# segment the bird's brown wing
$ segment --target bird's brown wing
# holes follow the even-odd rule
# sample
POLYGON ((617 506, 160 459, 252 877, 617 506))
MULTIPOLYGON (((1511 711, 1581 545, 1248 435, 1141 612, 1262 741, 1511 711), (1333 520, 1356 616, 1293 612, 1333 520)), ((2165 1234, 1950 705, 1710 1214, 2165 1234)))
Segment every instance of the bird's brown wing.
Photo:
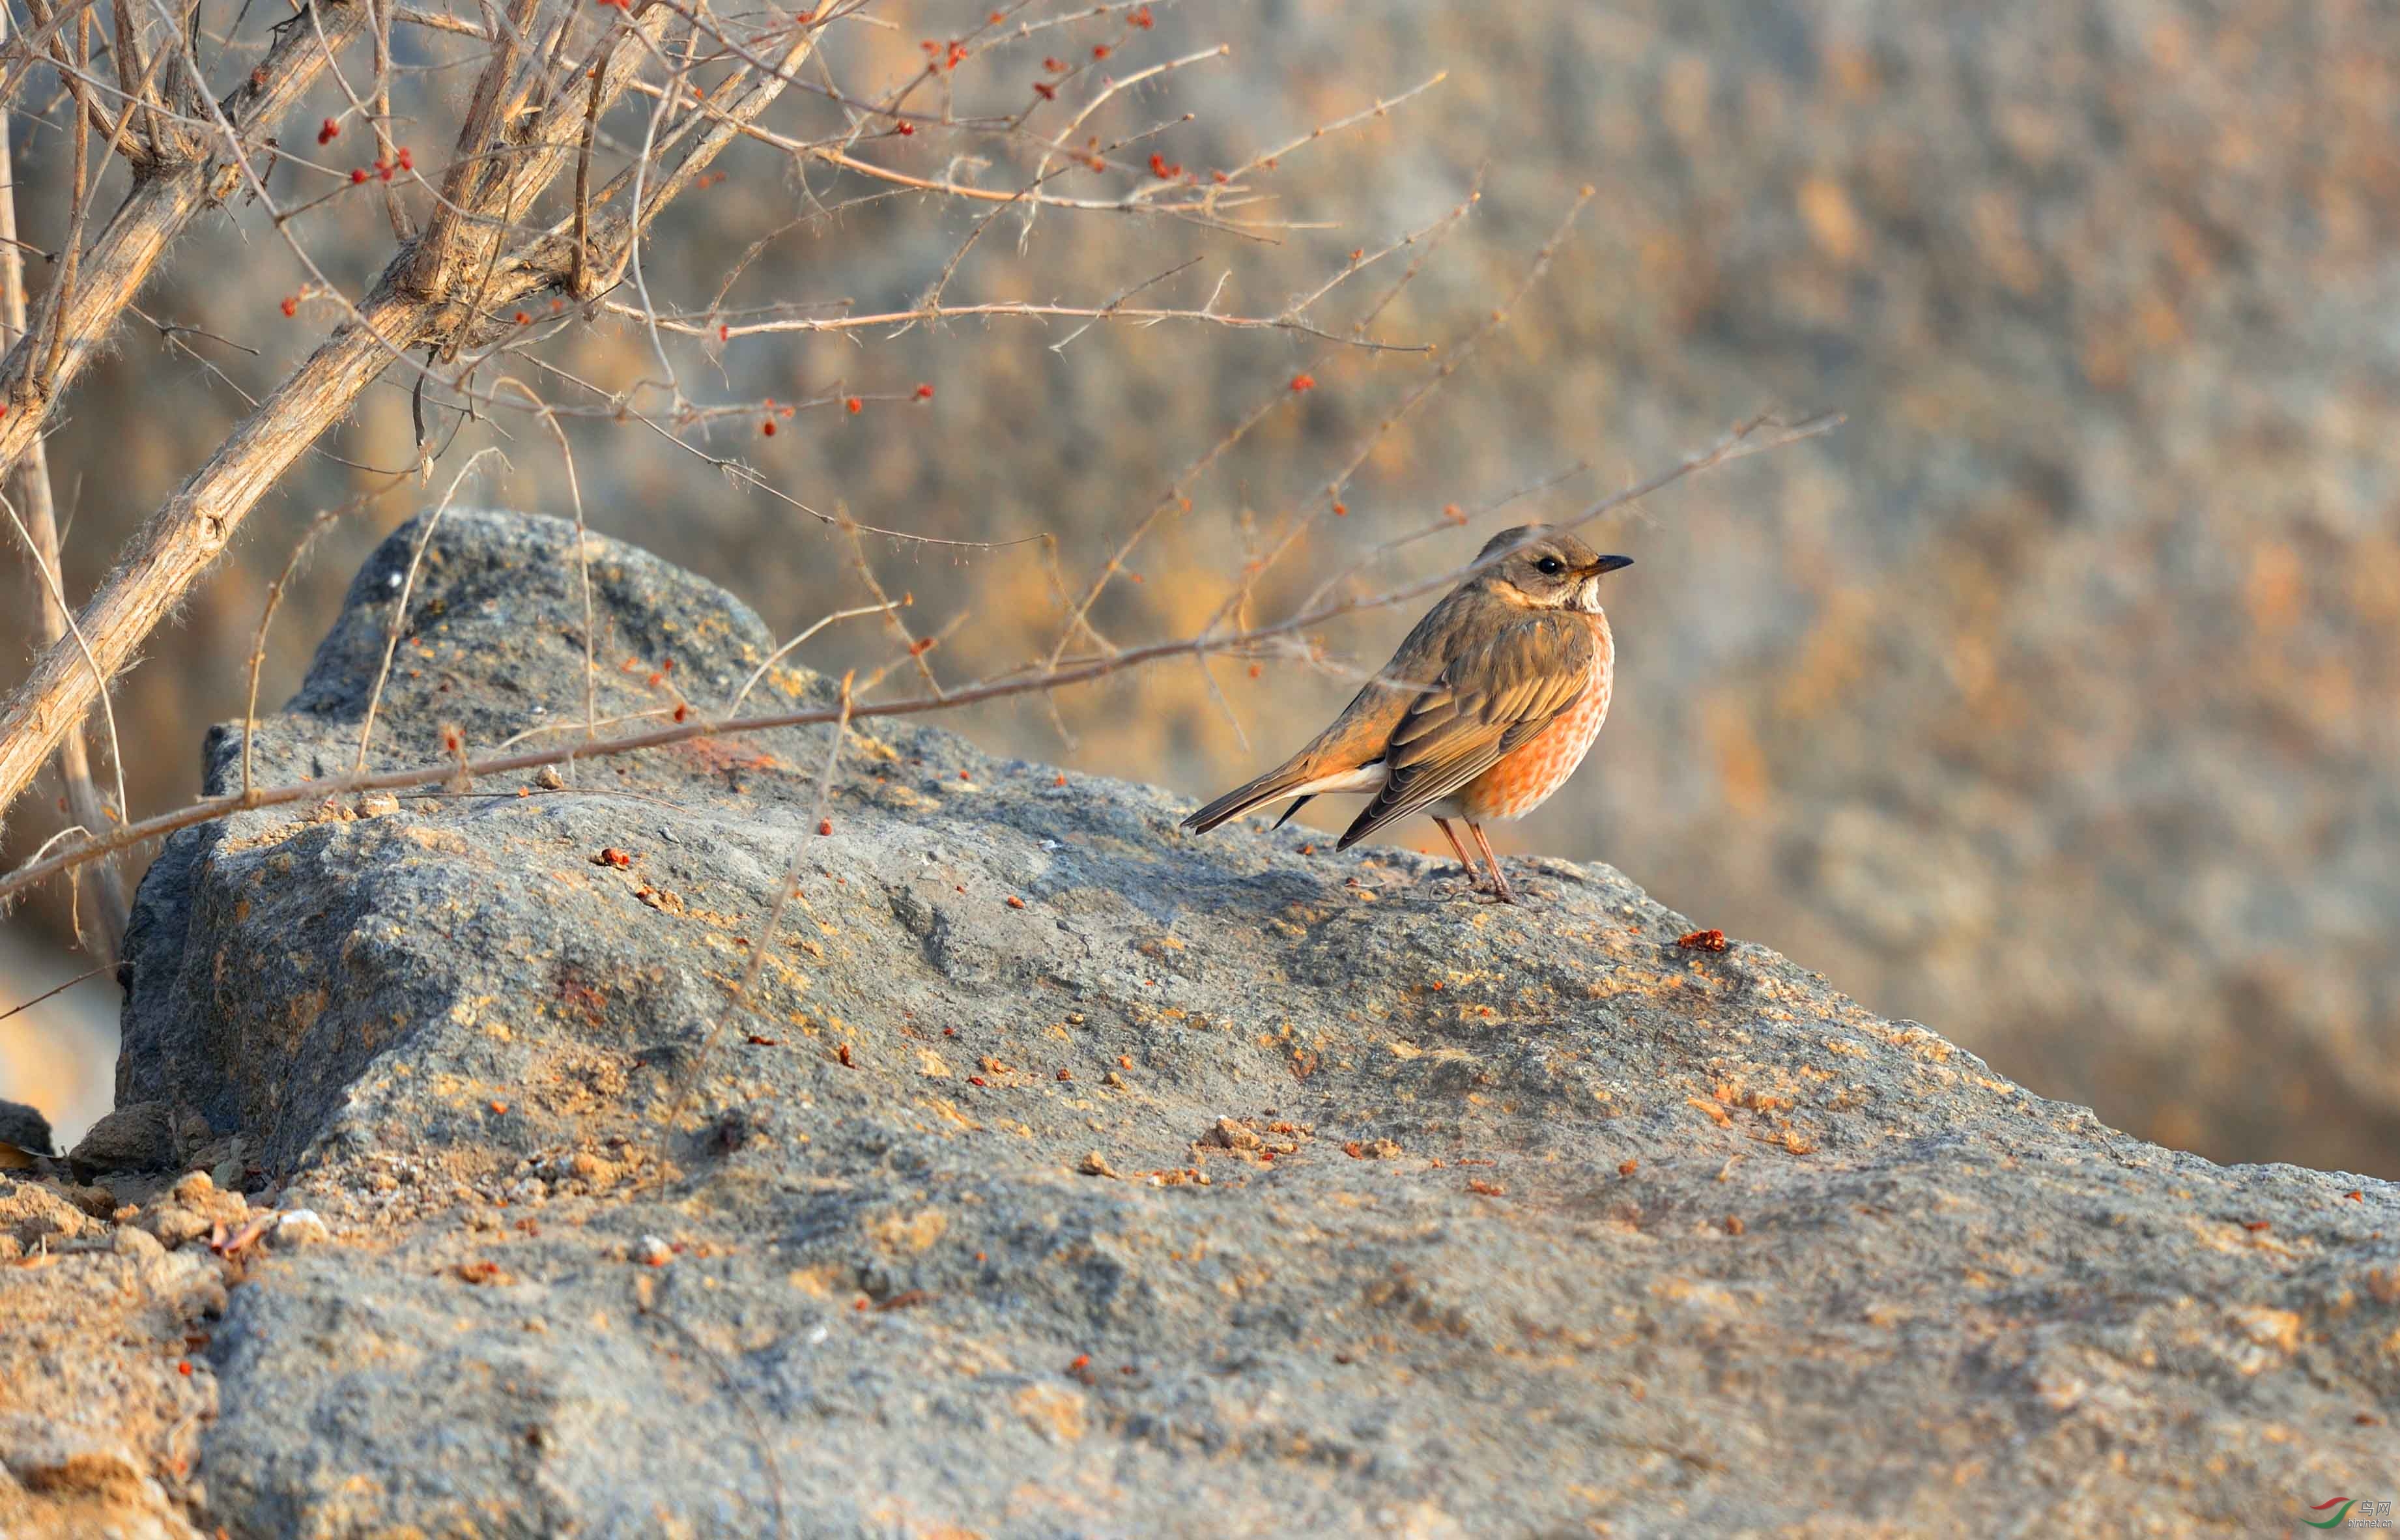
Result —
POLYGON ((1449 660, 1437 682, 1415 696, 1392 734, 1384 756, 1387 782, 1341 838, 1342 849, 1398 820, 1421 811, 1483 773, 1546 729, 1577 701, 1589 682, 1594 646, 1590 626, 1580 615, 1541 614, 1512 621, 1482 638, 1469 642, 1449 660))
MULTIPOLYGON (((1453 592, 1418 621, 1383 671, 1368 681, 1335 720, 1287 761, 1203 806, 1183 821, 1183 827, 1204 833, 1262 804, 1292 795, 1292 789, 1330 774, 1359 769, 1382 761, 1393 730, 1426 681, 1438 678, 1448 655, 1447 639, 1458 634, 1460 608, 1486 602, 1480 594, 1465 589, 1453 592)), ((1285 811, 1286 821, 1307 799, 1304 796, 1285 811)))

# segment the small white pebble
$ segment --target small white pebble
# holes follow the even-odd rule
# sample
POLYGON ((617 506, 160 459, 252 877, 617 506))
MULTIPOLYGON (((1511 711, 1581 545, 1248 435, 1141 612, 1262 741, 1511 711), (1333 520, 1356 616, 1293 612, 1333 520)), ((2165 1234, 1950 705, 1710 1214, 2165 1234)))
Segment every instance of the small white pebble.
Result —
POLYGON ((272 1242, 279 1247, 324 1243, 332 1240, 330 1230, 319 1214, 309 1208, 289 1210, 279 1217, 271 1233, 272 1242))

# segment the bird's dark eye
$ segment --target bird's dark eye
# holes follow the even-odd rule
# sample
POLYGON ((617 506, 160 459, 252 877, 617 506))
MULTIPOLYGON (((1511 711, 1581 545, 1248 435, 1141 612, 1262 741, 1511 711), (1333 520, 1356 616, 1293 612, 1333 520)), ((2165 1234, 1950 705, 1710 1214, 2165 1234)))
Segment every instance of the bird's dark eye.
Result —
POLYGON ((1564 570, 1563 563, 1555 556, 1545 556, 1538 561, 1536 565, 1538 570, 1545 575, 1557 576, 1564 570))

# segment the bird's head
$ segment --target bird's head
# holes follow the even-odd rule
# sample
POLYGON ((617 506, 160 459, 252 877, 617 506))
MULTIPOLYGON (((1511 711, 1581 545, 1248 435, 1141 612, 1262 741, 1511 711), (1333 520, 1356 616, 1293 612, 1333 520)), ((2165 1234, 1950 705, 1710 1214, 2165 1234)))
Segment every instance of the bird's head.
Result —
POLYGON ((1477 581, 1503 599, 1532 608, 1566 608, 1588 612, 1599 612, 1599 579, 1602 575, 1631 565, 1631 557, 1599 553, 1575 536, 1537 524, 1505 530, 1490 539, 1479 554, 1477 581))

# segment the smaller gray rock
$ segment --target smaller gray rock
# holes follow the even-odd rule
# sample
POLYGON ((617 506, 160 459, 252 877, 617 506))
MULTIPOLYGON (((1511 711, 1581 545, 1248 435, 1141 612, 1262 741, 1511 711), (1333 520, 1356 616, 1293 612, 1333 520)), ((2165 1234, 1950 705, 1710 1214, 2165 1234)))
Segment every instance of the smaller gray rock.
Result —
POLYGON ((51 1129, 43 1114, 31 1106, 0 1099, 0 1144, 10 1145, 31 1155, 47 1156, 52 1153, 51 1129))
POLYGON ((96 1175, 114 1172, 159 1170, 177 1164, 177 1144, 170 1107, 162 1101, 143 1101, 117 1108, 96 1122, 67 1157, 78 1177, 88 1179, 96 1175))

